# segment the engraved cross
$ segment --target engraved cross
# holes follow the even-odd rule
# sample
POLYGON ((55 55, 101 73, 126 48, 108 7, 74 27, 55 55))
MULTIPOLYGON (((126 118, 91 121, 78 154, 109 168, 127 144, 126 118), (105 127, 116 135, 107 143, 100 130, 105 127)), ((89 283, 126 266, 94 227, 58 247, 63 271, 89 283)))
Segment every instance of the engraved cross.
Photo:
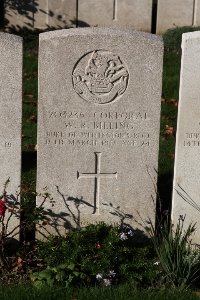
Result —
POLYGON ((95 152, 95 173, 81 173, 77 172, 77 179, 79 179, 86 178, 84 179, 94 178, 95 180, 95 185, 94 204, 94 210, 93 214, 99 215, 99 207, 100 189, 100 179, 103 178, 109 178, 113 179, 113 178, 117 179, 118 172, 112 173, 101 173, 101 157, 102 153, 100 152, 95 152))

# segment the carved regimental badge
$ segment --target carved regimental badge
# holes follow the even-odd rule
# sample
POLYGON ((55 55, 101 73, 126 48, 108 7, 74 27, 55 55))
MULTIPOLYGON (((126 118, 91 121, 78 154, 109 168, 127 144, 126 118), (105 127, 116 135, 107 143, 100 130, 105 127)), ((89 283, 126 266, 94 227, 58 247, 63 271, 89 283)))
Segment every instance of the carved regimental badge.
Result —
POLYGON ((84 99, 92 103, 101 104, 106 104, 118 99, 122 94, 126 91, 128 82, 129 74, 127 69, 118 56, 109 51, 97 50, 83 56, 77 63, 73 71, 73 82, 74 88, 78 95, 84 99))

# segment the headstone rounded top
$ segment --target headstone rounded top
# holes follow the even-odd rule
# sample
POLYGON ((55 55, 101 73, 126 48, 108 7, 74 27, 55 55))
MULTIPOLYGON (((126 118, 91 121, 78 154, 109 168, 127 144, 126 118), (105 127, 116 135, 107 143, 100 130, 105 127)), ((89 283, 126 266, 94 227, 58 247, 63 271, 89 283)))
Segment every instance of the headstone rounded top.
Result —
POLYGON ((183 33, 182 38, 182 42, 184 42, 186 40, 191 39, 200 38, 200 31, 193 31, 195 32, 191 32, 183 33))
POLYGON ((182 45, 181 43, 182 51, 183 51, 182 54, 184 54, 185 48, 184 50, 185 46, 184 48, 185 43, 187 43, 187 41, 191 40, 195 40, 195 39, 199 40, 200 38, 200 31, 193 31, 195 32, 191 32, 183 33, 182 38, 182 45))
POLYGON ((133 38, 139 40, 149 40, 152 42, 154 41, 159 43, 160 41, 161 46, 163 45, 162 41, 162 37, 158 36, 157 35, 144 32, 130 30, 126 30, 110 28, 91 27, 89 28, 76 28, 68 29, 56 30, 48 32, 42 33, 39 35, 40 39, 40 41, 43 40, 47 40, 51 39, 67 37, 72 36, 82 36, 91 35, 96 34, 94 35, 109 36, 107 35, 116 36, 127 36, 127 38, 133 38))
MULTIPOLYGON (((154 207, 152 198, 156 197, 152 176, 156 180, 155 170, 157 169, 160 122, 160 107, 163 51, 163 46, 161 38, 151 34, 133 31, 94 27, 96 28, 71 29, 48 32, 40 35, 39 68, 38 135, 38 147, 37 190, 39 194, 46 187, 56 203, 53 209, 45 203, 45 210, 50 215, 52 210, 53 222, 50 221, 46 228, 38 227, 41 236, 47 232, 64 234, 71 227, 79 228, 87 225, 102 222, 115 225, 121 224, 121 216, 126 216, 125 222, 141 231, 140 220, 154 219, 154 207), (139 215, 139 219, 135 218, 135 211, 139 215), (136 199, 128 202, 127 199, 136 199), (148 206, 148 211, 143 209, 148 206)), ((42 197, 38 197, 38 204, 42 202, 42 197)))

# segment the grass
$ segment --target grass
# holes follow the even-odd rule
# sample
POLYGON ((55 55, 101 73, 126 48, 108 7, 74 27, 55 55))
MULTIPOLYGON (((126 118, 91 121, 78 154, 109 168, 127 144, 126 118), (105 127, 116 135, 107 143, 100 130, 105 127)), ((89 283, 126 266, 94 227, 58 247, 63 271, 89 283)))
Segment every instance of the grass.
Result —
POLYGON ((177 51, 170 51, 166 50, 165 49, 163 65, 164 63, 163 76, 163 87, 162 94, 165 99, 172 99, 170 98, 178 99, 179 93, 179 78, 181 62, 181 54, 177 51))
POLYGON ((24 49, 23 72, 23 126, 22 130, 23 134, 23 150, 26 151, 32 150, 32 146, 31 148, 30 145, 36 145, 36 139, 37 125, 36 121, 37 113, 37 92, 38 86, 37 88, 38 66, 38 34, 29 39, 24 41, 24 49))
POLYGON ((168 290, 159 291, 157 290, 138 290, 131 286, 127 284, 113 288, 108 287, 100 288, 94 288, 86 289, 88 288, 76 289, 61 289, 56 287, 49 289, 44 288, 42 289, 36 289, 28 285, 14 286, 6 286, 0 288, 0 300, 8 300, 12 299, 17 300, 52 300, 56 299, 63 300, 113 300, 165 300, 197 300, 200 298, 190 291, 168 290), (13 294, 15 295, 13 299, 13 294))
POLYGON ((24 38, 24 48, 23 71, 23 93, 22 132, 22 189, 24 192, 29 191, 34 191, 36 188, 36 149, 35 149, 37 141, 37 106, 38 72, 38 36, 39 32, 30 32, 24 31, 20 33, 24 38))

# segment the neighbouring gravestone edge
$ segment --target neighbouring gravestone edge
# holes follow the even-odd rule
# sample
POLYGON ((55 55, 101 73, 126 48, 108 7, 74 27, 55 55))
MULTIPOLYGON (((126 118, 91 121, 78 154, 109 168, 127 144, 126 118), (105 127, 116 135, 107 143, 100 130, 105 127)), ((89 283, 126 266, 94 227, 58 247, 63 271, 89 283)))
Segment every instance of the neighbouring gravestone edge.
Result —
POLYGON ((23 38, 17 35, 9 33, 1 32, 0 33, 0 39, 4 39, 9 40, 13 43, 13 41, 16 42, 21 43, 23 42, 23 38))
POLYGON ((176 145, 175 151, 174 174, 173 183, 172 202, 171 215, 173 224, 177 226, 180 221, 183 222, 183 229, 186 230, 191 224, 195 224, 195 231, 191 238, 193 244, 199 244, 200 235, 199 230, 199 220, 198 201, 199 197, 198 180, 199 176, 198 153, 199 150, 195 143, 199 143, 199 138, 193 139, 189 135, 199 134, 199 63, 199 55, 200 31, 195 31, 182 34, 182 56, 180 76, 179 107, 177 122, 176 145), (194 142, 194 147, 190 143, 194 142))
POLYGON ((185 26, 194 26, 193 22, 194 22, 193 18, 195 18, 195 12, 194 1, 192 0, 158 0, 157 11, 156 33, 158 34, 162 34, 167 30, 171 28, 173 28, 185 26))
POLYGON ((195 32, 191 32, 183 33, 182 36, 182 48, 184 44, 187 40, 189 40, 199 38, 200 38, 200 31, 193 31, 195 32))
MULTIPOLYGON (((3 162, 1 165, 2 170, 1 183, 0 182, 1 188, 0 192, 2 193, 3 187, 8 179, 11 179, 6 189, 7 195, 16 197, 16 193, 20 192, 21 184, 21 161, 22 141, 21 137, 22 129, 21 125, 22 121, 22 75, 23 53, 23 38, 17 35, 6 32, 0 32, 0 44, 2 52, 1 55, 1 70, 2 74, 1 83, 1 113, 3 117, 1 121, 5 120, 6 128, 5 132, 1 123, 1 158, 3 162)), ((18 227, 19 223, 18 215, 14 215, 10 220, 8 211, 5 216, 5 219, 8 224, 8 234, 12 233, 10 237, 19 239, 18 227)), ((20 203, 20 196, 18 200, 20 203)))
POLYGON ((57 38, 61 38, 73 36, 78 36, 95 35, 110 36, 108 35, 114 36, 118 35, 119 36, 123 36, 123 37, 127 36, 127 38, 138 38, 151 41, 151 42, 155 42, 154 41, 163 45, 163 41, 162 37, 157 35, 145 32, 139 31, 134 31, 122 29, 109 28, 103 27, 92 27, 88 28, 80 28, 64 29, 52 31, 47 32, 39 34, 39 37, 40 41, 53 39, 57 38))

